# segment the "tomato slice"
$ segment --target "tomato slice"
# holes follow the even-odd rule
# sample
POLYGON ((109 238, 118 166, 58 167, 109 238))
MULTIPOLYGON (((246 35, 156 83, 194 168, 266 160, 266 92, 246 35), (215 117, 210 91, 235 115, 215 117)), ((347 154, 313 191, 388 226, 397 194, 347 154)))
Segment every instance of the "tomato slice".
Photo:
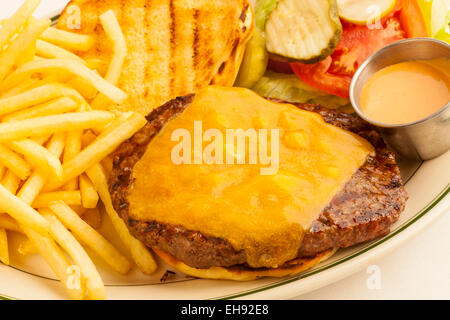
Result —
POLYGON ((291 63, 291 67, 295 74, 303 81, 309 85, 317 89, 328 93, 334 95, 340 96, 345 98, 349 98, 349 89, 351 81, 351 77, 343 75, 339 75, 333 74, 328 71, 333 62, 331 57, 329 57, 316 64, 311 64, 291 63))
POLYGON ((370 29, 366 26, 360 26, 352 25, 344 29, 341 40, 332 55, 333 61, 330 72, 345 75, 352 76, 360 65, 373 53, 387 45, 405 38, 405 33, 401 30, 399 21, 395 17, 391 17, 383 23, 381 29, 374 28, 370 29))
POLYGON ((385 46, 408 37, 416 37, 427 36, 426 25, 422 14, 416 0, 398 0, 393 10, 380 21, 381 28, 363 26, 359 26, 343 21, 343 33, 340 42, 331 56, 320 62, 312 65, 297 63, 290 64, 294 72, 302 81, 319 90, 346 98, 349 98, 349 91, 351 80, 358 67, 372 54, 385 46))
POLYGON ((407 33, 408 38, 421 37, 428 37, 428 35, 426 23, 419 5, 416 0, 397 0, 401 6, 401 10, 398 15, 401 25, 402 29, 407 33))
POLYGON ((399 40, 404 39, 404 33, 400 28, 400 22, 392 15, 382 23, 382 29, 370 29, 365 26, 347 25, 344 29, 340 42, 331 56, 316 64, 310 65, 295 63, 291 63, 291 67, 299 78, 313 87, 331 94, 337 95, 345 98, 349 98, 349 90, 352 77, 357 69, 371 54, 385 46, 399 40))

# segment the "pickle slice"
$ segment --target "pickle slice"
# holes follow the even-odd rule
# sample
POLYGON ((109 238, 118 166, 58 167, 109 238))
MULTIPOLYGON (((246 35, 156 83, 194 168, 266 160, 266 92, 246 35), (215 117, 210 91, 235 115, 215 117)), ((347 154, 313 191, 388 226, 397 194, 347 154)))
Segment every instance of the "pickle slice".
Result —
POLYGON ((396 3, 396 0, 337 0, 339 14, 341 18, 351 23, 359 25, 365 25, 373 23, 382 18, 392 11, 396 3))
POLYGON ((332 53, 339 42, 342 34, 342 26, 339 18, 337 4, 336 0, 280 0, 275 8, 270 15, 265 25, 266 45, 269 52, 303 63, 316 63, 324 59, 332 53))

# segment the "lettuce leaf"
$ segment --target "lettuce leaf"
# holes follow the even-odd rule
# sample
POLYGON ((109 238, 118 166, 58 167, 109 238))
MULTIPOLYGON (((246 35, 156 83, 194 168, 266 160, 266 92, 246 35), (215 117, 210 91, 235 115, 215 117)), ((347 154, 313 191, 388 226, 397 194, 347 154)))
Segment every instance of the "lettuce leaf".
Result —
POLYGON ((278 3, 281 0, 256 0, 255 9, 256 23, 256 27, 263 31, 264 31, 265 27, 265 23, 267 19, 271 13, 276 7, 278 3))
POLYGON ((252 90, 264 97, 279 99, 290 102, 319 104, 332 109, 336 109, 338 108, 346 112, 353 113, 353 110, 350 103, 347 99, 329 94, 311 87, 292 74, 284 74, 267 71, 265 75, 252 87, 252 90))

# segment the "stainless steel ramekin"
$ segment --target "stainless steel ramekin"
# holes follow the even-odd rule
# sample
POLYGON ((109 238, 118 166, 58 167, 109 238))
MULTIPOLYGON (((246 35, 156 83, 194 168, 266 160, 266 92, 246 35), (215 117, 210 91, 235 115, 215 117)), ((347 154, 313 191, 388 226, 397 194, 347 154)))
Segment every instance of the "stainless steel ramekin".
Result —
POLYGON ((371 77, 375 73, 381 69, 391 65, 407 61, 416 60, 424 60, 440 58, 450 58, 450 45, 442 41, 429 38, 414 38, 400 41, 392 44, 378 51, 368 58, 360 67, 355 74, 350 87, 350 100, 355 110, 361 118, 378 127, 386 141, 392 148, 400 154, 411 159, 424 160, 428 160, 436 157, 446 152, 450 149, 450 101, 438 111, 424 119, 409 123, 398 125, 386 124, 377 122, 367 117, 362 111, 360 107, 360 102, 361 92, 365 84, 371 77))

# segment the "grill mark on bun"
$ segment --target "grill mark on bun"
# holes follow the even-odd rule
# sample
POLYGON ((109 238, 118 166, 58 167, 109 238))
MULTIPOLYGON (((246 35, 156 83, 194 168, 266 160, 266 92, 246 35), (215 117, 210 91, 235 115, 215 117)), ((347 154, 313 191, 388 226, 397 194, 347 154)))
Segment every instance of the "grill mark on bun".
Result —
POLYGON ((246 14, 248 9, 248 5, 247 3, 244 7, 244 8, 240 15, 240 20, 243 22, 247 21, 246 20, 246 14))
POLYGON ((175 21, 176 17, 175 15, 174 0, 170 0, 169 3, 169 11, 170 21, 169 25, 170 31, 170 54, 169 71, 170 87, 169 85, 170 90, 170 94, 172 97, 175 87, 176 62, 175 58, 176 40, 176 26, 175 21))
POLYGON ((194 84, 197 79, 196 69, 197 71, 200 63, 199 58, 200 60, 199 49, 200 40, 199 27, 199 18, 200 12, 198 9, 194 9, 193 12, 194 37, 193 44, 193 69, 195 74, 194 77, 194 84))

